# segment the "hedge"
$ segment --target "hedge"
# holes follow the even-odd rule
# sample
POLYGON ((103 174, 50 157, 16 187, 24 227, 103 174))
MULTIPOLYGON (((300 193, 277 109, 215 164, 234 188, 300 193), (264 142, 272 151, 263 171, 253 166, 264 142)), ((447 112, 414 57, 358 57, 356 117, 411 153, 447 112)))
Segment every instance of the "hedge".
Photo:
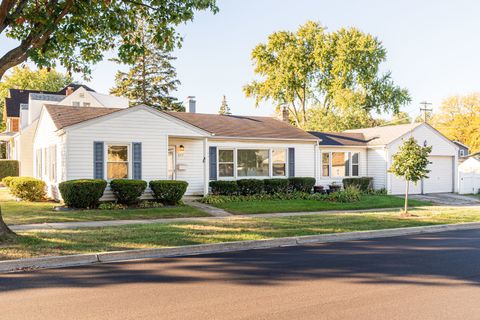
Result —
POLYGON ((172 180, 154 180, 150 181, 149 185, 155 199, 163 204, 172 205, 178 204, 181 200, 186 191, 188 184, 186 181, 172 180))
POLYGON ((354 187, 358 189, 363 192, 366 192, 373 187, 373 178, 371 177, 361 177, 357 178, 346 178, 342 180, 344 189, 348 188, 349 187, 354 187))
POLYGON ((290 190, 295 191, 309 193, 312 191, 313 186, 314 186, 316 181, 315 178, 309 177, 291 177, 289 178, 288 178, 290 190))
POLYGON ((211 193, 215 195, 233 195, 237 194, 238 190, 238 186, 236 181, 234 180, 219 180, 215 181, 210 181, 209 185, 210 187, 211 193))
POLYGON ((107 185, 107 181, 100 179, 81 179, 77 180, 71 180, 63 182, 59 184, 59 189, 63 199, 66 205, 70 207, 77 208, 95 208, 99 205, 99 200, 102 196, 107 185))
POLYGON ((264 182, 264 188, 265 192, 269 194, 282 193, 288 193, 289 181, 290 180, 278 178, 273 178, 275 179, 267 179, 263 180, 264 182))
POLYGON ((11 176, 15 176, 15 177, 19 176, 19 162, 16 160, 0 160, 0 179, 11 176))
POLYGON ((10 177, 6 180, 8 185, 9 190, 12 195, 23 200, 30 201, 40 201, 46 198, 46 185, 44 181, 35 178, 29 177, 10 177))
POLYGON ((264 190, 264 181, 259 179, 240 179, 242 180, 237 180, 238 189, 240 194, 243 195, 250 195, 262 193, 264 190))
POLYGON ((113 192, 119 203, 128 205, 138 203, 141 196, 145 190, 147 186, 147 182, 142 180, 115 179, 110 182, 110 186, 113 192))
POLYGON ((2 179, 2 183, 8 188, 10 185, 11 181, 15 179, 16 178, 18 177, 12 176, 7 176, 2 179))

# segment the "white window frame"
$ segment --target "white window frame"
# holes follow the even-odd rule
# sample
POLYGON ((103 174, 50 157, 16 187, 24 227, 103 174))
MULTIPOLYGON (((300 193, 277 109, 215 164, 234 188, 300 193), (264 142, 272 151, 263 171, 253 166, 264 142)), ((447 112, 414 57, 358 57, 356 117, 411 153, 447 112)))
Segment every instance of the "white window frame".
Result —
POLYGON ((464 149, 460 149, 460 155, 461 157, 465 156, 465 150, 464 149))
POLYGON ((132 179, 132 145, 131 143, 119 142, 105 142, 104 145, 104 152, 105 158, 104 169, 105 177, 107 181, 115 180, 116 178, 112 179, 108 177, 108 163, 112 161, 108 161, 108 147, 111 146, 126 146, 127 148, 127 154, 128 158, 127 165, 128 174, 126 179, 132 179))
POLYGON ((217 147, 217 155, 216 153, 217 162, 216 160, 217 178, 219 180, 227 180, 250 179, 255 179, 278 178, 287 178, 288 176, 289 165, 288 160, 288 147, 274 147, 270 148, 258 147, 243 147, 239 148, 225 147, 217 147), (238 176, 238 150, 259 150, 268 151, 269 160, 269 164, 268 168, 269 172, 267 176, 238 176), (219 158, 219 154, 220 150, 233 150, 234 166, 234 175, 229 177, 221 177, 219 174, 219 165, 220 163, 219 158), (285 149, 285 176, 273 176, 273 165, 272 150, 275 149, 285 149))
POLYGON ((327 178, 338 179, 348 178, 353 177, 353 178, 361 176, 360 171, 360 161, 361 153, 358 151, 323 151, 322 150, 320 159, 321 173, 321 177, 327 178), (349 175, 339 176, 335 176, 335 178, 332 174, 333 171, 332 164, 333 153, 344 153, 346 163, 348 160, 348 169, 349 175), (327 176, 323 175, 323 154, 329 154, 329 175, 327 176), (353 173, 353 156, 354 154, 358 154, 358 162, 354 164, 358 166, 358 175, 354 176, 353 173))

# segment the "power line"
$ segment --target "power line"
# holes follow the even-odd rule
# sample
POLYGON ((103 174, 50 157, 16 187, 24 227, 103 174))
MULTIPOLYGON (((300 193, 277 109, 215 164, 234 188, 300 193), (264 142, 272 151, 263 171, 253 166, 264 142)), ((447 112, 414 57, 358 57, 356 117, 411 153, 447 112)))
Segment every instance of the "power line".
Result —
POLYGON ((427 121, 427 112, 431 112, 434 110, 430 108, 427 108, 427 106, 432 105, 432 103, 425 101, 419 103, 424 106, 422 107, 424 108, 420 108, 420 111, 423 112, 423 116, 424 122, 425 124, 427 121))

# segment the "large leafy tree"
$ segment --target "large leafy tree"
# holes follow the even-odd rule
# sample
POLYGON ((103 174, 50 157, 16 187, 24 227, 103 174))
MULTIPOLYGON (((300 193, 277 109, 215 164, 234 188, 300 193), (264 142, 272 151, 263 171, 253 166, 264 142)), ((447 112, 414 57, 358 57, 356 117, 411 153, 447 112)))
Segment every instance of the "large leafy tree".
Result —
POLYGON ((415 138, 411 137, 404 142, 396 154, 393 155, 393 161, 389 171, 395 175, 404 179, 406 184, 405 191, 405 199, 404 214, 408 214, 408 199, 410 182, 417 183, 422 179, 427 178, 430 171, 427 167, 430 162, 428 158, 432 150, 432 146, 427 146, 423 147, 418 144, 415 138))
POLYGON ((16 40, 18 44, 0 57, 0 80, 8 69, 29 60, 42 67, 51 67, 59 63, 69 70, 88 74, 90 70, 89 66, 103 59, 103 52, 117 47, 119 59, 129 64, 143 52, 144 47, 139 39, 131 35, 136 28, 139 17, 148 24, 153 34, 152 41, 163 48, 170 50, 180 43, 181 38, 175 31, 175 27, 179 24, 193 19, 195 10, 206 10, 217 11, 215 0, 87 0, 83 1, 71 0, 0 0, 0 34, 16 40))
POLYGON ((42 90, 55 92, 60 90, 73 81, 71 76, 58 72, 54 69, 50 70, 44 69, 35 70, 26 66, 22 68, 17 66, 5 75, 0 82, 0 114, 3 115, 5 99, 8 95, 8 90, 12 88, 19 89, 42 90))
POLYGON ((243 88, 247 97, 255 97, 257 106, 260 102, 269 100, 275 102, 278 107, 284 105, 288 107, 296 125, 303 128, 307 127, 310 119, 316 115, 330 117, 338 113, 357 114, 360 119, 373 112, 399 111, 400 107, 410 101, 408 91, 394 84, 390 72, 380 73, 380 64, 386 60, 386 50, 378 39, 355 28, 345 28, 329 33, 318 23, 309 21, 295 32, 283 31, 271 34, 266 43, 262 43, 255 47, 252 53, 252 59, 254 63, 254 70, 259 79, 253 81, 243 88), (315 112, 308 112, 311 107, 316 107, 315 112))
POLYGON ((139 23, 138 29, 134 32, 134 36, 139 38, 141 44, 144 48, 139 56, 136 58, 128 72, 124 72, 118 71, 115 77, 115 87, 110 90, 111 94, 128 97, 131 105, 144 104, 161 110, 180 111, 184 110, 183 106, 176 98, 171 96, 171 92, 176 90, 180 82, 177 78, 177 73, 171 62, 176 58, 171 56, 162 48, 152 40, 152 34, 148 25, 144 23, 139 23))
POLYGON ((432 125, 450 139, 457 140, 470 147, 472 152, 480 152, 480 93, 473 93, 465 96, 453 96, 448 98, 443 101, 438 111, 432 117, 430 121, 432 125))

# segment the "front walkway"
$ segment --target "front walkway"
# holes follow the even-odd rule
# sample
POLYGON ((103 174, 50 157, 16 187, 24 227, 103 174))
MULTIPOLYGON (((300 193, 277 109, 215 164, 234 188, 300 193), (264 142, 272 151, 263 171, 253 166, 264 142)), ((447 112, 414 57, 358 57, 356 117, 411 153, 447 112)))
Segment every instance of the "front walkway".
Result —
MULTIPOLYGON (((207 222, 213 220, 226 220, 231 219, 254 218, 288 217, 297 216, 317 215, 322 214, 340 214, 357 213, 392 212, 398 211, 402 208, 378 208, 374 209, 346 210, 338 210, 306 212, 292 212, 276 213, 256 214, 236 215, 204 217, 168 218, 156 219, 117 220, 99 221, 73 222, 44 223, 38 224, 10 225, 9 227, 16 232, 39 230, 62 230, 67 229, 90 228, 120 226, 139 224, 158 224, 185 222, 207 222)), ((424 207, 424 209, 431 209, 435 207, 424 207)), ((471 208, 480 209, 480 204, 476 207, 471 208)))

